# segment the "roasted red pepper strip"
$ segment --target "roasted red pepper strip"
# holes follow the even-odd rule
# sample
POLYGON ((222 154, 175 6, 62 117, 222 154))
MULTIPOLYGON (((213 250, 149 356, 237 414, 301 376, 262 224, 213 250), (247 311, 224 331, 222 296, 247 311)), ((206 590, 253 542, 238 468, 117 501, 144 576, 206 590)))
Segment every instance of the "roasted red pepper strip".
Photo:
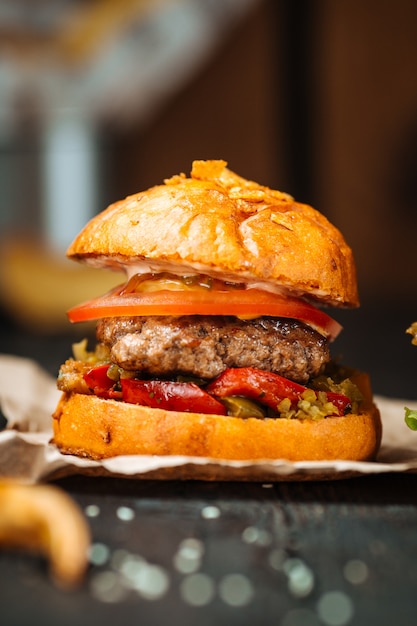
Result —
POLYGON ((184 383, 168 381, 127 379, 120 379, 121 390, 115 389, 115 382, 106 375, 110 365, 106 364, 92 368, 84 375, 84 379, 91 392, 100 397, 106 399, 117 399, 130 403, 169 410, 226 415, 226 408, 222 403, 208 394, 194 383, 184 383))
MULTIPOLYGON (((283 399, 288 398, 294 408, 300 399, 303 392, 307 390, 307 387, 291 381, 274 373, 253 368, 232 368, 224 371, 220 376, 207 386, 206 390, 211 394, 217 397, 224 397, 238 395, 253 399, 275 410, 277 406, 283 399)), ((345 414, 351 403, 347 396, 331 392, 326 392, 327 400, 335 405, 339 416, 345 414)))
POLYGON ((151 380, 121 379, 121 383, 123 398, 125 402, 143 405, 153 408, 160 408, 166 410, 225 415, 227 410, 222 403, 211 396, 194 383, 151 380))
MULTIPOLYGON (((226 408, 217 398, 240 395, 257 401, 275 410, 280 402, 286 398, 290 399, 292 407, 296 406, 307 387, 270 372, 253 368, 231 368, 226 370, 203 390, 197 385, 193 383, 154 380, 120 379, 121 390, 115 388, 115 382, 107 376, 108 364, 92 368, 83 377, 92 393, 102 398, 122 400, 130 403, 168 410, 226 415, 226 408)), ((325 392, 327 401, 333 403, 336 409, 336 415, 344 415, 350 407, 350 400, 347 396, 331 392, 325 392)))
POLYGON ((95 367, 89 370, 83 377, 88 387, 96 396, 107 399, 122 399, 122 391, 114 389, 115 381, 111 379, 106 375, 109 368, 109 364, 99 366, 95 367))

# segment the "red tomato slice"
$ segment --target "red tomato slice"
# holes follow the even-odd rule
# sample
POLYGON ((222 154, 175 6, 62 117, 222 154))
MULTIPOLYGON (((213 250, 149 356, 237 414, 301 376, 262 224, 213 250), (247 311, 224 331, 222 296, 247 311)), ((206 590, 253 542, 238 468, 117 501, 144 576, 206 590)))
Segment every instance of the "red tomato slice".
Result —
POLYGON ((297 319, 310 325, 331 340, 335 339, 342 329, 340 324, 321 310, 298 298, 284 296, 256 289, 248 289, 225 291, 212 290, 200 291, 175 291, 167 290, 139 293, 120 293, 124 287, 118 287, 107 294, 71 308, 67 313, 70 322, 83 322, 107 317, 130 316, 156 316, 171 315, 175 316, 194 315, 228 315, 246 318, 261 316, 283 317, 297 319))

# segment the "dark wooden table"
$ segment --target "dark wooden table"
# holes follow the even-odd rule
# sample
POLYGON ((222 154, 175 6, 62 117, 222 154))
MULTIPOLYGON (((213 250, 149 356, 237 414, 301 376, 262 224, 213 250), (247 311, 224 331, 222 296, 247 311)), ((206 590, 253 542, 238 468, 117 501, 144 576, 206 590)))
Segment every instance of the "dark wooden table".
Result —
POLYGON ((10 626, 40 624, 44 626, 138 624, 260 625, 279 624, 284 626, 341 625, 415 626, 417 615, 417 510, 416 501, 417 477, 408 475, 353 479, 348 481, 262 484, 244 483, 158 482, 76 477, 56 482, 80 504, 89 521, 93 540, 90 569, 82 589, 69 593, 54 588, 47 577, 46 564, 40 558, 12 553, 0 553, 0 579, 1 625, 10 626))
MULTIPOLYGON (((417 617, 417 474, 383 475, 325 482, 231 483, 187 481, 162 482, 76 476, 54 481, 79 503, 90 525, 93 543, 88 574, 81 589, 68 593, 55 588, 48 577, 46 562, 39 557, 2 551, 0 555, 0 626, 33 626, 146 625, 259 626, 273 624, 277 626, 416 626, 417 617)), ((378 393, 416 398, 414 357, 402 335, 408 312, 385 334, 385 349, 379 351, 383 323, 369 317, 357 331, 355 343, 347 338, 344 350, 361 356, 363 366, 370 366, 378 393)), ((0 350, 38 359, 52 373, 68 352, 68 337, 40 338, 20 332, 14 334, 2 326, 0 350)))

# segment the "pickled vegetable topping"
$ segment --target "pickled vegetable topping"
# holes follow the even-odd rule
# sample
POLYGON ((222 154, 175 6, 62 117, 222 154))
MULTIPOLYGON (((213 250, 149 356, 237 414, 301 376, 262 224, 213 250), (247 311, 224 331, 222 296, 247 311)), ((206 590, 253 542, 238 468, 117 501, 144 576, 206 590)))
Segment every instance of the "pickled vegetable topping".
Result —
POLYGON ((276 374, 254 368, 244 368, 228 369, 213 381, 155 380, 145 380, 134 377, 134 373, 124 371, 114 365, 104 364, 89 369, 84 375, 84 379, 90 391, 101 398, 118 400, 139 405, 168 410, 233 416, 242 418, 253 417, 257 418, 272 417, 278 418, 319 419, 324 417, 344 415, 352 409, 352 400, 346 395, 332 391, 315 390, 293 382, 276 374))
POLYGON ((240 396, 254 400, 276 411, 280 417, 290 418, 295 417, 300 418, 304 417, 317 418, 344 415, 351 407, 351 401, 347 396, 333 392, 315 391, 271 372, 252 368, 237 368, 226 370, 207 387, 207 391, 217 397, 240 396))

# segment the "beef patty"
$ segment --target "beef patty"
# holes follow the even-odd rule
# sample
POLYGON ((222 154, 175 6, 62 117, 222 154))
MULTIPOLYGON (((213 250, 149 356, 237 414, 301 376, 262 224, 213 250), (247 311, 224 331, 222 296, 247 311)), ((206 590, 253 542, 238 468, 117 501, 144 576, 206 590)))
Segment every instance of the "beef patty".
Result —
POLYGON ((226 368, 241 367, 253 367, 271 371, 303 384, 311 377, 319 374, 330 358, 327 339, 310 327, 296 320, 268 317, 261 317, 247 322, 234 317, 196 316, 179 317, 161 316, 104 318, 97 323, 97 339, 111 348, 111 359, 125 370, 135 370, 151 376, 168 376, 177 373, 211 379, 221 374, 226 368))

